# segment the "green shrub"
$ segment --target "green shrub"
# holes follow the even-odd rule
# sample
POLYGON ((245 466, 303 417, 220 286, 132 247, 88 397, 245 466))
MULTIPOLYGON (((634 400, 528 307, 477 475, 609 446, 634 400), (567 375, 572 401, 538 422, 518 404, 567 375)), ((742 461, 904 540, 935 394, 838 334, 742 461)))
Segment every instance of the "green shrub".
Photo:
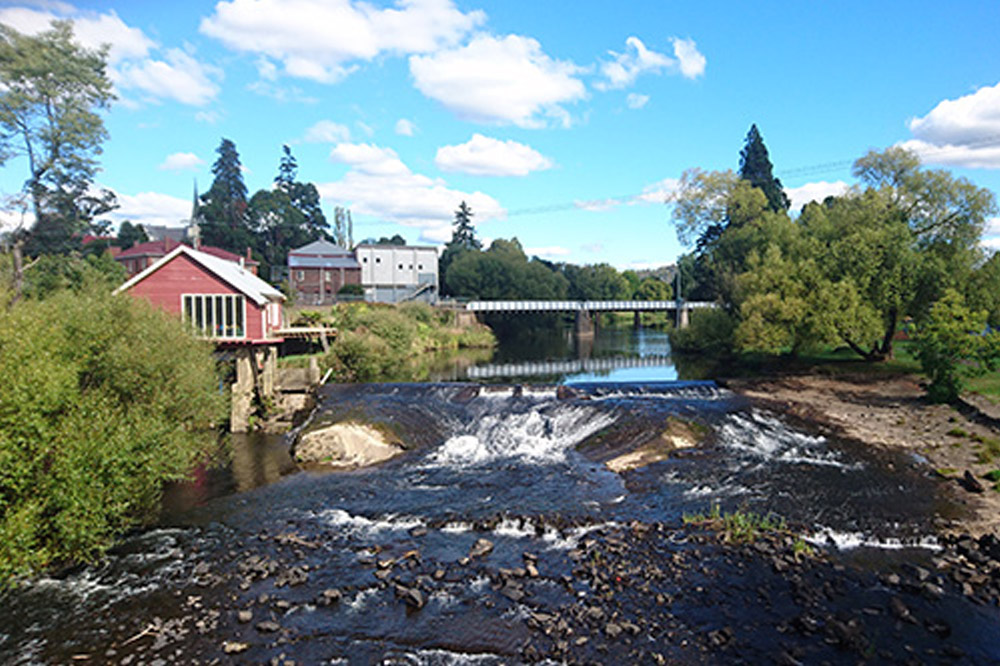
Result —
POLYGON ((93 559, 111 544, 117 534, 155 514, 163 482, 185 478, 198 459, 215 446, 214 433, 207 429, 224 414, 210 346, 192 339, 181 322, 127 295, 112 296, 104 286, 72 292, 62 291, 44 300, 26 300, 0 311, 0 465, 0 580, 9 581, 11 576, 29 573, 52 563, 93 559))
POLYGON ((405 356, 413 351, 414 343, 417 337, 417 324, 401 311, 393 307, 385 307, 383 308, 373 308, 357 316, 356 321, 357 328, 364 328, 387 343, 393 352, 405 356))
POLYGON ((364 297, 364 288, 359 284, 345 284, 338 290, 337 295, 339 296, 343 296, 364 297))
POLYGON ((670 330, 669 338, 672 349, 680 352, 719 355, 729 354, 733 351, 734 343, 735 323, 732 317, 722 309, 698 309, 690 313, 689 327, 685 328, 675 328, 670 330))

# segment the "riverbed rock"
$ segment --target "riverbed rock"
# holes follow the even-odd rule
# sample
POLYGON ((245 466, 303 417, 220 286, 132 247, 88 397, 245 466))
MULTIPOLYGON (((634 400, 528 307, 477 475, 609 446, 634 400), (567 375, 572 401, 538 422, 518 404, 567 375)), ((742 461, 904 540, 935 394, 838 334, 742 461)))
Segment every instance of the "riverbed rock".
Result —
POLYGON ((964 489, 970 492, 977 493, 982 493, 986 491, 983 485, 969 470, 965 470, 964 474, 960 482, 964 489))
POLYGON ((357 468, 376 464, 392 458, 404 451, 403 445, 390 435, 370 425, 353 422, 341 422, 310 431, 302 435, 294 449, 295 459, 300 463, 311 463, 338 468, 357 468))
POLYGON ((666 428, 656 437, 631 451, 622 454, 608 460, 605 464, 608 469, 614 472, 619 473, 639 468, 667 459, 673 451, 692 447, 698 444, 704 437, 705 429, 697 424, 672 417, 667 420, 666 428))
POLYGON ((489 539, 481 538, 475 542, 470 550, 468 557, 471 559, 479 558, 489 554, 494 549, 494 544, 489 539))

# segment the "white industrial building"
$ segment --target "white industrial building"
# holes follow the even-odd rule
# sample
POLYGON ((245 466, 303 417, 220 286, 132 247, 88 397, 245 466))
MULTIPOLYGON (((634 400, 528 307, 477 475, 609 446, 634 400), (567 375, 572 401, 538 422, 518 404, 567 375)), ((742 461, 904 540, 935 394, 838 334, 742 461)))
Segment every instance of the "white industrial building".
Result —
POLYGON ((360 244, 355 249, 355 256, 361 267, 361 284, 365 292, 365 300, 369 301, 393 303, 408 301, 420 301, 436 303, 438 296, 438 253, 434 246, 409 246, 370 244, 360 244))

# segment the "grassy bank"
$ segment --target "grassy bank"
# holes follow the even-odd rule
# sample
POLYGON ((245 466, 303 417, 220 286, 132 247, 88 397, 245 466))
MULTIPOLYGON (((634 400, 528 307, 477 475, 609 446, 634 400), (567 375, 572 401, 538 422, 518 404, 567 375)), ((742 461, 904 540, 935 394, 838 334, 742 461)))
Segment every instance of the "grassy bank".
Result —
MULTIPOLYGON (((454 312, 418 303, 395 305, 351 303, 334 305, 331 309, 304 311, 299 314, 298 323, 315 325, 321 323, 337 328, 338 334, 328 353, 319 356, 322 371, 332 370, 331 381, 344 382, 406 381, 426 379, 435 361, 461 350, 482 350, 487 357, 497 342, 489 327, 476 323, 457 325, 454 312)), ((282 360, 287 365, 309 362, 305 356, 282 360)))

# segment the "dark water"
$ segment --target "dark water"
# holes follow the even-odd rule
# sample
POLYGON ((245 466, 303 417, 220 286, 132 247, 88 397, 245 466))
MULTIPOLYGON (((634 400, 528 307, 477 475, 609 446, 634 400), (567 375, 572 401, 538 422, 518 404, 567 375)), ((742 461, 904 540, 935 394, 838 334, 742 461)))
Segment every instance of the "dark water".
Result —
MULTIPOLYGON (((0 660, 9 663, 208 663, 215 659, 245 663, 377 663, 400 664, 517 663, 533 634, 525 620, 535 610, 606 597, 598 586, 562 580, 578 575, 573 559, 589 540, 637 524, 657 525, 658 538, 635 547, 647 570, 654 562, 694 559, 681 578, 630 599, 614 613, 642 618, 643 640, 574 643, 589 662, 641 663, 650 644, 679 663, 771 663, 786 641, 778 616, 790 608, 790 584, 756 559, 746 563, 718 550, 692 550, 682 516, 712 507, 779 514, 804 537, 852 567, 841 583, 841 612, 885 605, 889 594, 874 573, 910 560, 925 564, 933 556, 932 521, 952 510, 936 498, 935 483, 917 461, 802 431, 708 382, 676 382, 670 363, 656 364, 666 351, 662 333, 603 333, 586 353, 588 358, 650 358, 648 365, 571 373, 561 379, 576 389, 560 395, 552 385, 455 383, 396 384, 325 387, 318 420, 364 415, 400 432, 415 448, 382 466, 345 473, 295 472, 280 439, 246 439, 233 442, 234 462, 230 473, 203 473, 193 484, 171 491, 161 526, 131 535, 101 564, 34 581, 4 595, 0 618, 0 660), (612 474, 599 460, 621 448, 656 437, 670 418, 697 423, 708 433, 703 444, 626 475, 612 474), (531 583, 528 600, 499 594, 498 570, 522 567, 524 552, 535 554, 542 576, 531 583), (378 560, 393 561, 394 581, 423 586, 426 604, 417 611, 401 602, 395 589, 374 576, 378 560), (700 638, 723 626, 735 628, 739 658, 696 650, 700 638), (495 544, 488 558, 460 563, 480 537, 495 544), (235 657, 223 653, 224 641, 245 642, 248 650, 235 657), (325 589, 338 589, 341 600, 328 606, 316 597, 325 589), (252 610, 252 622, 239 622, 236 609, 252 610), (261 630, 260 621, 274 621, 278 631, 261 630), (665 611, 655 595, 676 600, 665 611)), ((984 664, 1000 658, 1000 616, 995 609, 972 604, 950 590, 943 600, 907 602, 946 619, 965 661, 984 664)), ((903 626, 884 613, 870 645, 906 655, 903 644, 943 655, 921 626, 903 626)), ((878 658, 878 652, 838 652, 819 636, 815 654, 834 664, 878 658)), ((558 360, 551 346, 534 358, 501 356, 492 365, 558 360)))

